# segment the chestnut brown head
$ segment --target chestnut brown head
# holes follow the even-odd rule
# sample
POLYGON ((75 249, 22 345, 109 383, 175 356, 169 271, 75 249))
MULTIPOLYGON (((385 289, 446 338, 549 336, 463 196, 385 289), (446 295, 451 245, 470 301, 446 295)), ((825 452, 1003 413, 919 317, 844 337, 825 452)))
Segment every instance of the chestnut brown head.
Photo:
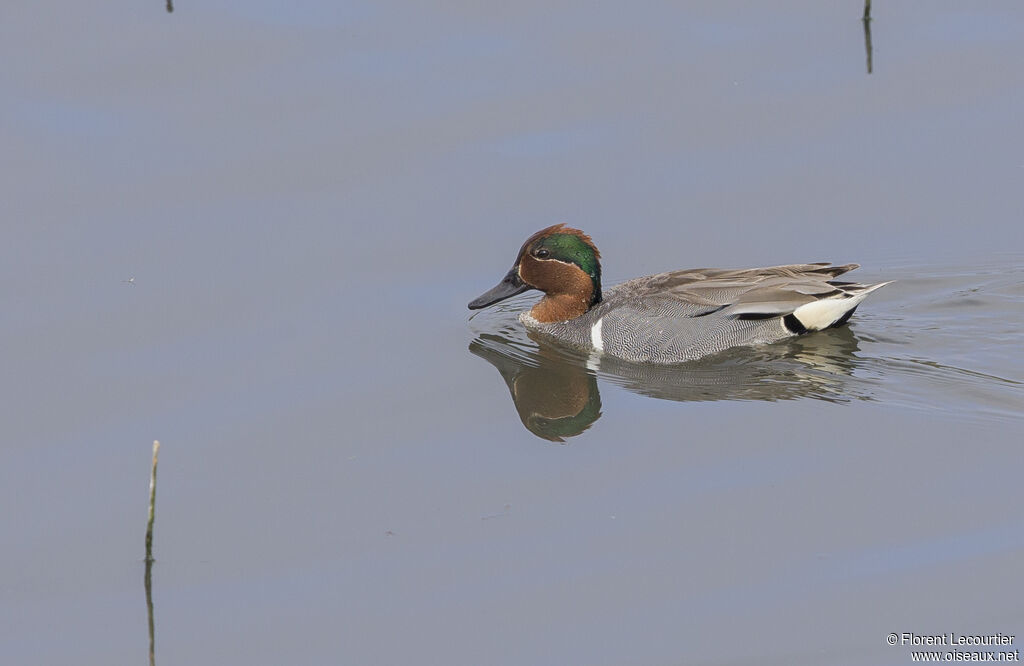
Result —
POLYGON ((600 254, 588 235, 578 230, 559 224, 544 229, 534 234, 523 244, 512 268, 498 285, 468 304, 470 309, 483 308, 530 289, 537 289, 545 292, 545 297, 532 312, 541 321, 552 321, 570 319, 580 315, 601 301, 601 277, 600 254))

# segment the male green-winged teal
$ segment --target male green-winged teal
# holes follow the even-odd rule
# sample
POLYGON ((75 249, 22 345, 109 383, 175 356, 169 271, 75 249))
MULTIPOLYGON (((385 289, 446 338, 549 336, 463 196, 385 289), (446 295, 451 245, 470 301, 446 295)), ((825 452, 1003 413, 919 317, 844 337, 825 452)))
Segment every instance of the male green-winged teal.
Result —
POLYGON ((800 264, 748 269, 697 269, 673 271, 630 280, 602 292, 600 254, 588 235, 559 223, 533 234, 521 247, 514 265, 499 284, 468 304, 469 309, 483 308, 530 289, 542 290, 545 296, 519 319, 527 329, 574 347, 637 362, 672 363, 692 360, 733 347, 768 343, 845 324, 862 300, 871 292, 889 282, 867 285, 832 279, 858 267, 857 263, 835 266, 825 263, 800 264))

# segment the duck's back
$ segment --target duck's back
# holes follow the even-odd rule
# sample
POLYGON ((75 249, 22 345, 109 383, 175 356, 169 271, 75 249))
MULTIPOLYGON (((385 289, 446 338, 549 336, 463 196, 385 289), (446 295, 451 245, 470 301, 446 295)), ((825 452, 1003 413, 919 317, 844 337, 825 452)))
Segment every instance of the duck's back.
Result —
POLYGON ((530 328, 568 343, 632 361, 660 363, 672 363, 692 360, 733 347, 774 342, 797 334, 843 324, 867 293, 881 285, 863 285, 832 280, 858 265, 799 264, 751 269, 697 269, 669 272, 628 281, 608 289, 602 302, 577 319, 547 324, 525 321, 530 328))

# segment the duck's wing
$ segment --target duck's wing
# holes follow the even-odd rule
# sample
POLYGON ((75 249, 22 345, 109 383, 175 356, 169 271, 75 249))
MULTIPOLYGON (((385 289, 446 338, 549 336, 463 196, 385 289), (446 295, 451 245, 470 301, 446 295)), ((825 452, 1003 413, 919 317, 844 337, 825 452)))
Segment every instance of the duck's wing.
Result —
POLYGON ((772 289, 791 288, 798 293, 811 296, 832 291, 836 288, 828 281, 859 266, 855 264, 833 266, 827 263, 814 263, 743 269, 723 269, 703 268, 673 271, 630 280, 614 288, 623 296, 638 299, 653 299, 664 298, 704 306, 715 306, 732 305, 742 300, 765 300, 756 293, 763 290, 763 297, 772 289))
POLYGON ((868 293, 888 283, 872 285, 836 281, 832 279, 856 268, 857 264, 833 265, 826 263, 812 263, 745 269, 697 269, 668 272, 622 283, 619 293, 635 303, 647 303, 652 309, 652 315, 682 316, 694 317, 712 314, 739 319, 763 319, 788 316, 800 309, 797 318, 807 330, 816 330, 841 323, 868 293))

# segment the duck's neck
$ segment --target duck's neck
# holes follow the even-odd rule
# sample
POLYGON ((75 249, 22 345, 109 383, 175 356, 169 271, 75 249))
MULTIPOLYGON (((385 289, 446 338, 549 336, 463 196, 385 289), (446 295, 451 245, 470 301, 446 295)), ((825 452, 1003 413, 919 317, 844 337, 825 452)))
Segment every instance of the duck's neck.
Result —
POLYGON ((530 310, 530 316, 540 323, 551 323, 571 320, 583 315, 590 309, 590 294, 583 295, 575 293, 548 294, 530 310))

